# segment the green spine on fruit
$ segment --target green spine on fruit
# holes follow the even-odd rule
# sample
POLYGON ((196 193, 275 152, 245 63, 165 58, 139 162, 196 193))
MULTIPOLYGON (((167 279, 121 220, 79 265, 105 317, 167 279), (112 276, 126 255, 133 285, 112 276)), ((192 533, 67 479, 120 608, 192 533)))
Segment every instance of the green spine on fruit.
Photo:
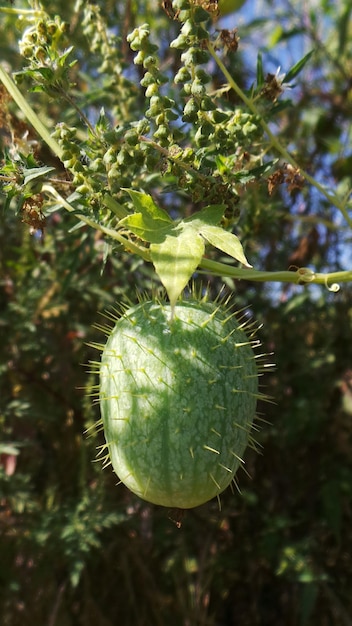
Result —
POLYGON ((116 321, 103 350, 100 368, 100 405, 106 445, 113 468, 121 481, 133 492, 147 501, 167 507, 185 509, 200 505, 219 495, 233 480, 251 436, 251 428, 255 414, 258 395, 258 370, 252 344, 259 344, 245 334, 244 327, 229 310, 220 304, 194 300, 178 301, 174 313, 169 305, 158 301, 143 302, 129 309, 116 321))

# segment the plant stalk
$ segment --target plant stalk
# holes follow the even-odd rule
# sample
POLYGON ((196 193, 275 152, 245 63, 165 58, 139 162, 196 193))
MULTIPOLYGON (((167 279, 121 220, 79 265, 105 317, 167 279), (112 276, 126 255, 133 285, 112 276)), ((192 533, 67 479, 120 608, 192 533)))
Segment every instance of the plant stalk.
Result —
POLYGON ((7 90, 19 108, 24 114, 36 131, 46 143, 55 155, 61 160, 63 150, 60 146, 50 134, 48 130, 28 103, 12 79, 0 65, 0 79, 7 90))

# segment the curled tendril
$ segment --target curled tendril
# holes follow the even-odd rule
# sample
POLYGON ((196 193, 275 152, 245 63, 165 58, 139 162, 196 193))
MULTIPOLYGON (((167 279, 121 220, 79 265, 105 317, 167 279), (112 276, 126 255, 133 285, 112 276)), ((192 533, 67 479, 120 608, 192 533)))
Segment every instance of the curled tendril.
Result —
POLYGON ((325 279, 325 285, 327 289, 331 292, 336 293, 340 290, 340 285, 337 283, 333 283, 330 285, 328 284, 329 278, 328 274, 325 279))

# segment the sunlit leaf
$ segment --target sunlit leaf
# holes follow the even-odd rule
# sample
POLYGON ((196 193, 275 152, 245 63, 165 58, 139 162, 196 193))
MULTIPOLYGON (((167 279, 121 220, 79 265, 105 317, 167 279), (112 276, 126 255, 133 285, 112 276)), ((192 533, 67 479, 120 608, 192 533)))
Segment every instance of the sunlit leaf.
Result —
POLYGON ((193 228, 202 228, 204 224, 217 225, 220 221, 223 215, 225 209, 225 205, 221 204, 217 205, 210 205, 199 211, 195 213, 189 218, 185 219, 183 223, 191 225, 193 228))
POLYGON ((129 195, 133 203, 135 210, 140 213, 145 217, 153 218, 151 219, 161 221, 168 223, 172 223, 172 220, 169 216, 164 210, 157 206, 152 197, 148 194, 130 189, 125 189, 129 195))
POLYGON ((175 227, 173 221, 166 212, 158 207, 151 196, 147 194, 129 189, 127 191, 130 196, 137 213, 127 216, 119 221, 119 226, 126 228, 145 241, 152 243, 159 243, 164 240, 167 233, 175 227))
POLYGON ((48 166, 45 166, 41 167, 37 167, 29 169, 23 169, 24 179, 24 184, 27 184, 37 178, 44 176, 50 172, 54 171, 56 169, 53 167, 48 166))
POLYGON ((315 51, 311 50, 287 72, 283 80, 283 83, 287 83, 289 82, 299 74, 307 63, 315 51))
POLYGON ((205 238, 207 242, 234 258, 248 268, 252 267, 248 262, 244 254, 242 245, 237 236, 219 227, 208 225, 204 225, 200 231, 201 235, 205 238))
POLYGON ((119 227, 125 227, 137 236, 143 240, 152 243, 159 243, 165 239, 165 236, 173 230, 173 225, 166 225, 165 221, 153 218, 147 214, 135 213, 119 221, 119 227))
POLYGON ((256 75, 257 81, 257 86, 260 87, 264 84, 265 80, 264 71, 263 69, 262 54, 258 52, 257 61, 256 75))
POLYGON ((168 234, 163 242, 156 244, 150 246, 151 257, 158 275, 167 292, 171 306, 175 305, 178 297, 189 281, 200 262, 204 253, 205 245, 203 239, 191 228, 180 227, 176 233, 172 235, 168 234))

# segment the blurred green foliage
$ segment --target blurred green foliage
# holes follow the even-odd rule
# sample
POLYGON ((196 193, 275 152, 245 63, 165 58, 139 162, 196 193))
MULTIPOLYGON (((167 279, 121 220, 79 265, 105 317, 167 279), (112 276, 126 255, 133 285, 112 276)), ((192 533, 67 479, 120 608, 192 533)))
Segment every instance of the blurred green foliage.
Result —
MULTIPOLYGON (((3 195, 0 228, 0 615, 3 626, 128 626, 313 626, 351 625, 352 535, 352 293, 349 285, 336 294, 325 288, 266 284, 226 279, 226 289, 264 325, 260 333, 265 352, 274 353, 277 371, 262 378, 263 389, 276 403, 258 407, 262 421, 257 437, 262 453, 246 452, 246 473, 239 474, 240 493, 227 492, 221 496, 221 511, 216 501, 186 512, 178 529, 178 513, 150 505, 131 495, 95 457, 104 437, 93 427, 99 416, 98 407, 86 393, 87 383, 96 384, 88 362, 100 359, 90 345, 102 338, 93 327, 102 312, 118 302, 136 299, 136 291, 149 291, 156 285, 152 267, 87 226, 77 228, 76 216, 55 210, 33 224, 33 216, 26 214, 24 200, 3 195)), ((226 27, 236 26, 241 38, 238 52, 226 58, 227 66, 245 90, 255 82, 258 53, 273 74, 273 64, 292 66, 299 59, 290 57, 299 43, 301 57, 311 49, 316 51, 291 91, 294 103, 277 114, 275 131, 303 168, 344 194, 351 186, 351 111, 352 27, 350 2, 274 2, 254 1, 250 12, 236 13, 226 27)), ((69 40, 80 63, 70 71, 76 99, 90 121, 97 119, 102 105, 112 118, 137 119, 145 99, 138 86, 139 74, 126 38, 135 26, 148 22, 164 69, 173 65, 167 42, 177 36, 178 23, 155 1, 68 3, 57 0, 41 3, 52 16, 59 15, 69 24, 69 40), (121 38, 115 48, 104 39, 103 24, 121 38), (100 19, 87 23, 87 8, 100 19)), ((238 231, 250 262, 257 268, 272 271, 308 265, 319 271, 344 270, 351 261, 351 234, 337 209, 309 185, 291 192, 281 185, 269 196, 266 176, 241 186, 238 231)), ((0 133, 5 156, 9 154, 11 131, 22 141, 21 152, 34 145, 38 164, 53 167, 64 188, 65 172, 10 103, 0 133)), ((155 172, 144 174, 145 191, 153 192, 164 207, 189 216, 193 207, 190 197, 175 189, 175 179, 158 159, 155 172), (169 186, 167 195, 161 192, 165 175, 169 186)), ((80 139, 84 125, 73 105, 38 92, 31 95, 31 104, 51 122, 75 124, 80 139)), ((22 68, 17 41, 22 35, 22 21, 8 10, 1 14, 1 57, 14 71, 22 68)), ((216 296, 222 283, 218 277, 208 276, 210 293, 216 296)), ((220 89, 225 80, 214 66, 212 88, 220 89)), ((229 104, 241 105, 232 91, 225 95, 229 104)), ((3 4, 6 9, 23 6, 17 2, 3 4)), ((126 166, 121 175, 132 185, 126 166)), ((132 176, 139 167, 130 164, 132 176)))

